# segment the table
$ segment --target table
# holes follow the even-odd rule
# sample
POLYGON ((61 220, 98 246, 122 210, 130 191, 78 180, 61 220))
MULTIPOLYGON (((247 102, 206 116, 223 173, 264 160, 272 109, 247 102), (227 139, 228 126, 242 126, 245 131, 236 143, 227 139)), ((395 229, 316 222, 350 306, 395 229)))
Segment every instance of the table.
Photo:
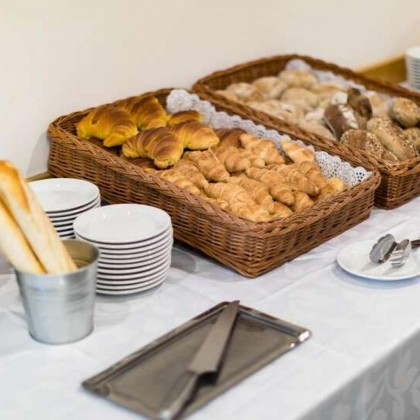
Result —
POLYGON ((251 376, 191 416, 193 420, 227 419, 379 420, 420 419, 420 278, 389 283, 364 280, 345 273, 335 263, 337 251, 352 241, 377 238, 388 231, 400 239, 407 235, 413 240, 419 234, 419 198, 398 209, 389 211, 375 209, 368 220, 308 253, 257 279, 247 279, 190 249, 178 244, 174 247, 172 264, 168 280, 158 289, 130 297, 97 297, 94 333, 85 339, 71 345, 51 346, 40 344, 29 337, 15 279, 8 265, 0 259, 0 419, 11 419, 122 420, 138 418, 136 414, 89 393, 80 387, 81 381, 97 373, 156 338, 221 301, 239 299, 244 304, 310 329, 314 335, 308 341, 251 376))

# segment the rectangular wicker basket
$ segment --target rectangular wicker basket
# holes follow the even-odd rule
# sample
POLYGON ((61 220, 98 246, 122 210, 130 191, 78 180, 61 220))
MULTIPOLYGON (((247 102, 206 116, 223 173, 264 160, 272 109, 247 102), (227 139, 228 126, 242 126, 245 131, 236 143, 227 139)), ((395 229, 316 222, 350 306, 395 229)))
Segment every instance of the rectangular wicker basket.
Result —
POLYGON ((420 105, 420 94, 386 82, 377 81, 356 73, 349 69, 311 57, 293 54, 272 57, 253 61, 211 74, 197 81, 193 89, 201 97, 211 102, 219 108, 262 124, 266 126, 301 138, 315 146, 321 146, 332 154, 336 154, 339 150, 343 152, 347 151, 347 155, 356 157, 361 165, 366 167, 372 165, 378 169, 381 175, 381 183, 376 192, 375 203, 378 207, 390 209, 400 206, 420 194, 420 158, 411 159, 397 164, 373 157, 366 152, 352 147, 345 147, 337 142, 308 131, 245 105, 229 100, 214 91, 224 89, 232 83, 245 82, 250 82, 260 77, 275 75, 282 71, 290 59, 302 59, 315 69, 329 71, 360 84, 368 89, 394 96, 399 96, 408 98, 420 105))
MULTIPOLYGON (((188 244, 246 276, 254 277, 266 272, 300 255, 368 218, 373 205, 374 192, 379 183, 379 174, 375 170, 370 177, 356 186, 289 218, 272 222, 256 223, 242 219, 226 212, 211 204, 146 171, 136 164, 121 159, 116 153, 102 147, 99 142, 82 140, 76 136, 75 124, 88 113, 90 109, 61 117, 51 123, 48 132, 51 143, 49 162, 49 170, 52 175, 58 177, 72 177, 86 179, 98 185, 105 200, 111 203, 140 203, 162 208, 170 214, 176 239, 188 244)), ((155 95, 164 106, 167 96, 172 89, 157 90, 140 96, 155 95)))

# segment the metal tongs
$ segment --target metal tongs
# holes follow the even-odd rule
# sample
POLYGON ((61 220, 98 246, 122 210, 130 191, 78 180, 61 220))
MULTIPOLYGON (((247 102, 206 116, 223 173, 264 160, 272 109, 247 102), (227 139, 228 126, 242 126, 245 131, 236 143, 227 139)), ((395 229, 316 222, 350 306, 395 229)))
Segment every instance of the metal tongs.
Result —
POLYGON ((409 241, 409 239, 405 239, 400 242, 396 241, 393 235, 387 234, 380 238, 371 249, 369 256, 371 261, 375 263, 382 263, 390 260, 392 267, 399 267, 405 264, 412 250, 420 246, 420 240, 409 241))

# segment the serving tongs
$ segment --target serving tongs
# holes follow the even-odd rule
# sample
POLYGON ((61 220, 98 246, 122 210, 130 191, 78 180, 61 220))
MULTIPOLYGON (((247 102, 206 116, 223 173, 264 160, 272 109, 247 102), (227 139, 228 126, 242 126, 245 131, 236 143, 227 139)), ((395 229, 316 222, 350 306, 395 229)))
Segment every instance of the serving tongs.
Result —
POLYGON ((407 238, 400 242, 396 241, 393 235, 389 234, 386 234, 377 241, 372 248, 369 255, 371 261, 375 263, 382 263, 390 260, 392 266, 397 267, 401 266, 407 261, 412 249, 420 247, 420 240, 409 241, 407 238))

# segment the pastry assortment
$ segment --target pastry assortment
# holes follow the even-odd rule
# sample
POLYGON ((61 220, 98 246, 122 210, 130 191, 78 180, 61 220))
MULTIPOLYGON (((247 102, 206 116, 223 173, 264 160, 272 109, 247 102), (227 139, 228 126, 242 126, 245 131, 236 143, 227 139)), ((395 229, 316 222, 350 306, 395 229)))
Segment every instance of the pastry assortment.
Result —
POLYGON ((368 91, 364 93, 357 89, 335 81, 320 81, 310 70, 294 69, 285 69, 277 75, 258 78, 251 83, 240 82, 231 84, 224 90, 219 90, 215 92, 233 101, 242 103, 314 133, 366 151, 374 157, 391 162, 398 162, 418 157, 420 150, 420 107, 412 101, 401 97, 385 99, 375 92, 368 91))
MULTIPOLYGON (((77 126, 77 132, 83 138, 95 137, 103 139, 103 146, 121 146, 120 154, 122 158, 129 161, 141 158, 149 158, 153 163, 144 169, 183 189, 240 217, 257 222, 263 222, 284 218, 311 206, 317 201, 346 189, 347 185, 338 178, 326 179, 316 163, 314 152, 291 141, 282 140, 283 156, 271 140, 257 138, 239 129, 214 129, 202 123, 201 115, 195 111, 184 111, 169 115, 154 96, 143 99, 132 98, 91 111, 77 126), (115 115, 115 128, 111 125, 115 115), (133 124, 136 131, 133 135, 133 124)), ((284 90, 292 75, 285 74, 282 79, 266 78, 257 85, 269 95, 270 89, 284 90)), ((242 90, 235 88, 229 92, 244 96, 250 95, 255 99, 263 97, 261 92, 257 94, 257 87, 251 86, 242 90)), ((302 83, 306 86, 313 86, 314 80, 303 76, 302 83)), ((300 100, 313 104, 315 94, 307 98, 302 94, 300 100)), ((296 92, 303 88, 295 87, 296 92)))
POLYGON ((76 267, 54 228, 29 186, 14 165, 6 161, 0 161, 0 248, 6 257, 17 270, 27 273, 44 273, 53 274, 74 271, 76 267))
POLYGON ((164 169, 174 165, 181 157, 185 148, 192 150, 204 150, 217 144, 219 140, 211 128, 201 123, 201 115, 195 111, 184 111, 169 116, 156 97, 150 96, 145 98, 139 98, 135 97, 119 101, 114 104, 104 106, 91 110, 76 126, 78 136, 83 139, 97 138, 102 140, 105 147, 122 146, 122 157, 129 158, 145 157, 152 159, 158 168, 164 169))

